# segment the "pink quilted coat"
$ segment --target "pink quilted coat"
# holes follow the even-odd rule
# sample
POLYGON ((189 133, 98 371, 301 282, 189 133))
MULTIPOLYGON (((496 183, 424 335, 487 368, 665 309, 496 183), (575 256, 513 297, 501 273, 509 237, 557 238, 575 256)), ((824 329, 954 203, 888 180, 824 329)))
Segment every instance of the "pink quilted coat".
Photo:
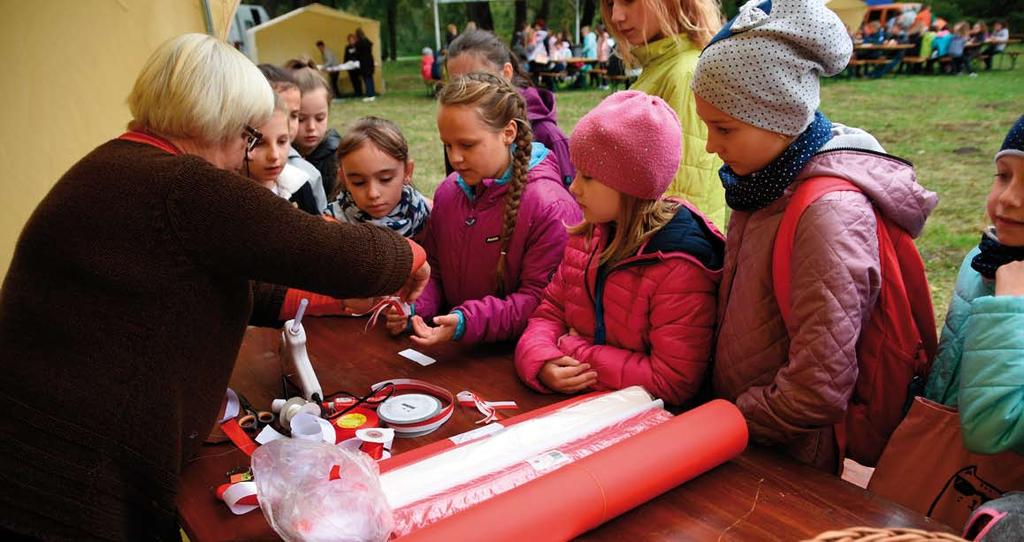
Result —
POLYGON ((733 400, 746 417, 753 441, 785 447, 795 458, 825 470, 836 470, 837 455, 831 425, 843 418, 857 377, 856 346, 863 323, 876 300, 880 285, 876 222, 871 206, 917 237, 938 197, 918 184, 911 164, 884 154, 874 138, 862 131, 835 125, 833 140, 807 164, 783 197, 759 211, 732 213, 720 297, 713 383, 716 395, 733 400), (864 193, 838 192, 825 195, 806 210, 797 228, 793 252, 792 279, 793 325, 787 332, 773 292, 771 260, 776 231, 794 187, 803 180, 818 176, 839 176, 857 185, 864 193))
POLYGON ((682 201, 675 218, 655 234, 633 257, 612 264, 610 269, 598 268, 599 255, 608 242, 609 226, 596 227, 590 239, 580 235, 571 236, 562 262, 518 344, 515 357, 517 372, 528 385, 539 391, 549 391, 536 377, 545 362, 565 355, 591 365, 598 374, 598 389, 618 389, 637 384, 669 403, 681 404, 693 397, 702 384, 712 351, 717 292, 724 252, 724 238, 701 213, 682 201), (568 335, 571 327, 579 336, 568 335))

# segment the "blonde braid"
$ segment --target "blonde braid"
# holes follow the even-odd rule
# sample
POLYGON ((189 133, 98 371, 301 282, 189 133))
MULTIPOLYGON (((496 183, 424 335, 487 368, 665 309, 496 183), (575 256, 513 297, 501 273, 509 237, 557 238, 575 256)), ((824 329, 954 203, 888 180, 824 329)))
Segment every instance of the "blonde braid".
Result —
POLYGON ((505 294, 504 281, 507 259, 507 250, 517 222, 518 214, 522 193, 525 188, 532 148, 532 131, 529 123, 517 118, 518 131, 515 143, 516 147, 513 159, 512 177, 509 182, 509 186, 504 199, 504 208, 499 257, 496 269, 497 293, 501 297, 505 294))
POLYGON ((496 268, 496 292, 500 297, 505 294, 504 280, 506 272, 508 247, 516 225, 521 198, 526 182, 532 148, 532 131, 526 115, 526 104, 516 88, 502 78, 489 73, 475 72, 456 79, 445 85, 438 97, 440 105, 473 105, 486 125, 497 131, 501 131, 511 122, 515 122, 517 130, 512 165, 512 174, 504 200, 503 222, 500 238, 500 253, 496 268))

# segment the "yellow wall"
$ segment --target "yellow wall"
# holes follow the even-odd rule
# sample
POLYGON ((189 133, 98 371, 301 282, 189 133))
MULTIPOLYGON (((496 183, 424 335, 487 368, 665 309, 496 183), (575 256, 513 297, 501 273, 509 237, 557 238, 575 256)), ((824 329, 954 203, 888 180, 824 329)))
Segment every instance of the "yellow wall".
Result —
MULTIPOLYGON (((318 64, 324 61, 315 45, 318 40, 322 40, 328 48, 334 51, 340 62, 344 57, 347 35, 362 27, 368 38, 372 41, 376 67, 374 75, 376 91, 381 94, 384 90, 381 75, 380 23, 374 20, 363 18, 317 4, 313 4, 271 20, 250 30, 254 38, 258 62, 280 65, 290 59, 304 55, 314 59, 318 64)), ((341 72, 339 83, 344 93, 352 90, 347 72, 341 72)))
MULTIPOLYGON (((136 76, 146 59, 159 44, 176 34, 206 31, 201 1, 133 0, 49 0, 36 2, 4 2, 4 17, 0 18, 0 56, 4 61, 4 75, 0 90, 0 160, 4 170, 0 178, 0 277, 6 274, 20 230, 43 196, 67 169, 96 146, 120 134, 130 118, 125 101, 136 76)), ((220 36, 224 36, 238 0, 209 0, 211 14, 220 36)))

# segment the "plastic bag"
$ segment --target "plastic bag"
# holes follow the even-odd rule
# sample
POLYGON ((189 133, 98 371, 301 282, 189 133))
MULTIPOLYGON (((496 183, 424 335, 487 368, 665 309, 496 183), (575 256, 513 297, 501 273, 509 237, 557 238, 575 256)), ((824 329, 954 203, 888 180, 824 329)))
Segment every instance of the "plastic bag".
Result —
POLYGON ((325 443, 282 438, 261 446, 252 454, 252 465, 260 506, 273 529, 286 541, 382 542, 388 539, 394 524, 392 512, 380 487, 378 466, 364 453, 350 451, 325 443))

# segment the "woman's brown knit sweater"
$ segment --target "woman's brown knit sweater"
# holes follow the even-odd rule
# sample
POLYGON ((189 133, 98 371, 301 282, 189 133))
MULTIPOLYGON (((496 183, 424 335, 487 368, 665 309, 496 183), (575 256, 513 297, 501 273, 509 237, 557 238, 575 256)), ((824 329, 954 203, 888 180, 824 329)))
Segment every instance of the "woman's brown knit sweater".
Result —
POLYGON ((215 421, 249 317, 272 322, 277 314, 254 315, 250 281, 287 285, 347 299, 396 292, 408 278, 413 258, 407 240, 383 228, 329 223, 298 210, 255 183, 190 156, 174 156, 147 145, 117 140, 105 143, 71 168, 46 196, 25 226, 0 294, 0 406, 0 525, 19 532, 50 538, 151 539, 177 536, 174 498, 183 461, 193 455, 215 421))

